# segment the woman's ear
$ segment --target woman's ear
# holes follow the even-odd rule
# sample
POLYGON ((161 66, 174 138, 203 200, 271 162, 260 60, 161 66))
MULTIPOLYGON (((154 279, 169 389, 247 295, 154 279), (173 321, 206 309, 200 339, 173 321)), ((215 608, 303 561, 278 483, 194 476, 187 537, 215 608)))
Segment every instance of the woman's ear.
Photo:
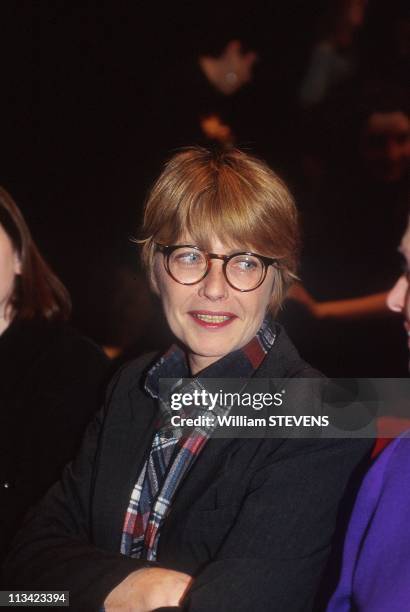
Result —
POLYGON ((151 290, 158 296, 160 295, 159 287, 157 277, 156 266, 154 263, 153 270, 152 268, 149 278, 151 290))
POLYGON ((17 275, 21 275, 22 271, 22 267, 21 258, 19 254, 20 253, 15 252, 14 255, 14 273, 17 275))

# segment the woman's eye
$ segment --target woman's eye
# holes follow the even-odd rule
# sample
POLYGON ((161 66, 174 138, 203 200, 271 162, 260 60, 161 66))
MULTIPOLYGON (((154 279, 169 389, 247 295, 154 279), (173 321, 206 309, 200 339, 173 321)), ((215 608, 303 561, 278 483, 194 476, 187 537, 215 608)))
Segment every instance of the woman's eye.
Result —
POLYGON ((179 253, 175 258, 175 259, 178 264, 185 265, 194 265, 200 263, 202 260, 201 254, 198 253, 194 251, 188 251, 190 252, 179 253))
POLYGON ((238 270, 242 272, 251 272, 255 271, 258 267, 258 262, 255 261, 251 259, 242 259, 238 260, 234 260, 234 267, 238 270))

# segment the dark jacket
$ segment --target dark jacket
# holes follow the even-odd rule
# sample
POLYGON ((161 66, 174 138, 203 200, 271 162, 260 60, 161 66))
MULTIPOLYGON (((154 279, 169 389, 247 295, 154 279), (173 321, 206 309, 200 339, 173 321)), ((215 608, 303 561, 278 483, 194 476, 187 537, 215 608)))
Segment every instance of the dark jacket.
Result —
POLYGON ((52 484, 60 478, 63 467, 78 451, 85 428, 101 403, 101 386, 107 370, 107 360, 98 347, 65 324, 43 320, 14 321, 0 337, 0 559, 30 505, 37 503, 52 484))
MULTIPOLYGON (((178 491, 161 532, 158 551, 158 565, 192 574, 195 580, 185 604, 186 610, 198 612, 215 610, 237 612, 254 610, 287 612, 310 609, 328 555, 339 502, 351 473, 369 447, 369 441, 352 440, 256 439, 210 439, 178 491)), ((18 537, 6 568, 5 576, 7 587, 17 589, 70 589, 71 609, 82 611, 98 610, 108 593, 132 571, 144 565, 143 561, 119 555, 122 527, 132 488, 150 449, 157 415, 157 405, 140 387, 148 360, 143 358, 128 365, 117 376, 110 389, 105 410, 88 429, 81 452, 65 471, 62 482, 53 487, 18 537)), ((281 328, 275 344, 257 373, 257 377, 319 376, 299 356, 281 328)))

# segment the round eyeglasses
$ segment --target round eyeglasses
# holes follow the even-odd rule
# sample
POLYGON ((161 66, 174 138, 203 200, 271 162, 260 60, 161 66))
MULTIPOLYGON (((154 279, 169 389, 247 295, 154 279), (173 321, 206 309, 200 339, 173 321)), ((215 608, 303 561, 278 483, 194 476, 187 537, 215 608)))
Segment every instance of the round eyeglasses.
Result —
POLYGON ((252 291, 259 287, 265 280, 269 264, 278 268, 278 260, 249 252, 239 252, 228 255, 223 255, 206 252, 193 245, 180 245, 168 246, 156 243, 156 247, 164 256, 164 265, 167 272, 176 282, 185 285, 193 285, 201 281, 208 273, 211 267, 211 259, 218 259, 223 261, 222 269, 226 280, 232 288, 242 292, 252 291))

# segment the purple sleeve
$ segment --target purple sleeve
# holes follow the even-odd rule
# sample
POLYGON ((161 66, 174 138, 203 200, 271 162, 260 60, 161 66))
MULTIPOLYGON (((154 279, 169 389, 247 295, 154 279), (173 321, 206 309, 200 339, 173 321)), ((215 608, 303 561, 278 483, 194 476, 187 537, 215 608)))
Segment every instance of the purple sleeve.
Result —
POLYGON ((410 600, 410 531, 409 527, 410 505, 410 434, 408 433, 393 441, 380 456, 369 471, 360 490, 350 522, 345 541, 341 576, 337 588, 328 605, 327 612, 347 612, 353 609, 363 612, 401 612, 407 608, 410 600))

